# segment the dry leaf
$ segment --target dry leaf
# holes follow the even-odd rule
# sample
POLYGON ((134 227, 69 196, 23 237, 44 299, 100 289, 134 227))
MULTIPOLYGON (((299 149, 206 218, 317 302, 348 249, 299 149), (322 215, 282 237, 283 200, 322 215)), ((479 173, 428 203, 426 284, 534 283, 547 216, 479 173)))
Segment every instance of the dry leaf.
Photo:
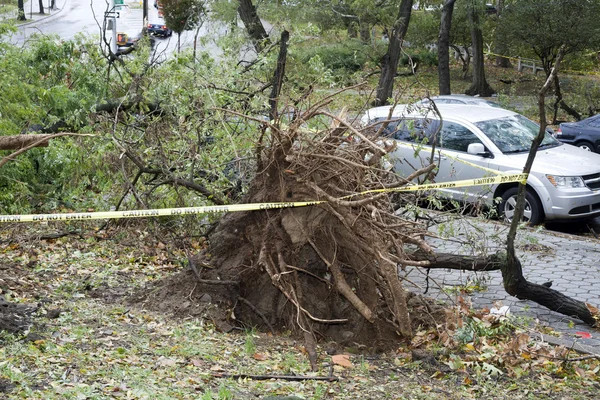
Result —
POLYGON ((193 365, 197 367, 203 366, 205 364, 199 359, 195 358, 190 360, 192 364, 193 365))
POLYGON ((350 362, 349 355, 345 354, 340 354, 332 356, 332 360, 334 364, 347 368, 352 368, 353 364, 350 362))
POLYGON ((267 360, 267 358, 268 358, 266 354, 258 353, 254 353, 253 357, 255 360, 262 361, 267 360))
POLYGON ((592 335, 590 333, 586 332, 576 332, 575 334, 577 337, 587 339, 592 338, 592 335))
POLYGON ((168 358, 161 356, 158 360, 156 364, 158 365, 156 366, 175 366, 177 363, 174 359, 168 358))
POLYGON ((586 306, 591 314, 596 317, 600 316, 600 310, 594 306, 588 303, 585 303, 586 306))

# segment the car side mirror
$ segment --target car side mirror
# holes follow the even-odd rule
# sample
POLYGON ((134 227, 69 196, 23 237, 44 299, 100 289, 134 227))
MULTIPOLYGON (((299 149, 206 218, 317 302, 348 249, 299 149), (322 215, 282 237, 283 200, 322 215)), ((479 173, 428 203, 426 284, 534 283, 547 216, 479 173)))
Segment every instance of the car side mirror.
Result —
POLYGON ((486 150, 484 145, 481 143, 472 143, 468 145, 467 153, 470 154, 478 155, 485 158, 492 158, 492 154, 488 151, 486 150))

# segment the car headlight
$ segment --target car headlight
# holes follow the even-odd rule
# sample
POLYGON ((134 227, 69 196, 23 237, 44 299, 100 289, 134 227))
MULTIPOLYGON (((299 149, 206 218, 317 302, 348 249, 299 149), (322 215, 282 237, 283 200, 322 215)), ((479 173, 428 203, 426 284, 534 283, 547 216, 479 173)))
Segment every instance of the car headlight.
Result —
POLYGON ((547 179, 556 187, 563 188, 582 188, 586 187, 582 177, 576 176, 566 176, 546 175, 547 179))

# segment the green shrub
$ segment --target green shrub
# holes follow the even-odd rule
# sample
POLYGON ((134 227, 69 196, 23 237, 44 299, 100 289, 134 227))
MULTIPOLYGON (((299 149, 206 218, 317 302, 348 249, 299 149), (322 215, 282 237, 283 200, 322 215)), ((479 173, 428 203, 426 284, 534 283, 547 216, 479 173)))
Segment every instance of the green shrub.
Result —
POLYGON ((299 52, 298 57, 300 62, 307 63, 313 58, 318 56, 325 67, 337 73, 346 74, 350 74, 362 70, 368 62, 379 59, 381 50, 381 46, 373 47, 364 43, 359 40, 349 40, 342 43, 325 44, 304 49, 299 52))
POLYGON ((438 53, 424 49, 422 50, 416 50, 405 53, 407 54, 403 54, 399 61, 399 66, 409 66, 409 56, 412 60, 413 64, 418 64, 422 66, 438 66, 438 61, 437 54, 438 53))

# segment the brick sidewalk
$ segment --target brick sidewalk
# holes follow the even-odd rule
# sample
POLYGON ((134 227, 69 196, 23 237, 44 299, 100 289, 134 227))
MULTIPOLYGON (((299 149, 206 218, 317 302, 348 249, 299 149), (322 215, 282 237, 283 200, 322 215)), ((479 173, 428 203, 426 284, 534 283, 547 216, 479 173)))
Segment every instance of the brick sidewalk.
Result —
MULTIPOLYGON (((541 284, 553 280, 552 288, 578 300, 584 301, 598 307, 600 302, 600 241, 530 229, 520 230, 517 236, 517 254, 522 263, 524 276, 532 282, 541 284)), ((443 270, 431 270, 429 276, 429 288, 427 296, 450 302, 454 300, 456 291, 466 285, 476 286, 477 282, 486 289, 470 293, 471 300, 475 308, 491 308, 498 302, 509 307, 512 314, 536 321, 561 333, 561 337, 545 336, 544 340, 600 355, 600 330, 594 330, 580 321, 552 311, 531 301, 519 300, 507 294, 504 290, 500 271, 478 272, 443 270), (592 333, 592 339, 583 339, 576 337, 575 333, 580 331, 592 333)), ((490 254, 505 250, 505 243, 508 232, 508 225, 496 222, 465 218, 447 223, 445 230, 451 233, 446 240, 440 239, 427 240, 439 251, 460 254, 474 254, 483 250, 490 254)), ((426 286, 424 270, 419 268, 407 268, 405 275, 410 282, 404 283, 407 289, 422 294, 426 286)))

